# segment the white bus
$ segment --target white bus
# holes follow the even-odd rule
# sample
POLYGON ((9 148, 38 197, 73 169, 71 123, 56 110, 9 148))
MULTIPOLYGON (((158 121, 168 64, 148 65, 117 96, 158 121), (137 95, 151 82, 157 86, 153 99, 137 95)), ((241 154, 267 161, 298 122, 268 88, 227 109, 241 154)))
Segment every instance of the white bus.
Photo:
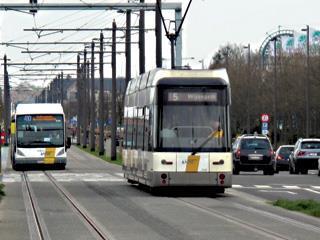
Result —
POLYGON ((231 99, 229 80, 225 69, 217 70, 173 70, 155 69, 140 76, 130 81, 126 91, 124 113, 125 132, 124 137, 124 146, 122 154, 124 175, 130 183, 138 183, 149 186, 153 189, 155 187, 182 186, 208 186, 215 192, 223 193, 226 188, 231 187, 232 169, 232 162, 229 111, 231 99))
POLYGON ((70 148, 70 138, 66 138, 65 121, 65 117, 61 104, 43 103, 38 103, 34 104, 18 104, 14 115, 13 116, 11 126, 11 156, 12 168, 16 170, 23 166, 35 164, 53 165, 61 169, 65 168, 67 160, 67 155, 66 151, 69 146, 70 148))

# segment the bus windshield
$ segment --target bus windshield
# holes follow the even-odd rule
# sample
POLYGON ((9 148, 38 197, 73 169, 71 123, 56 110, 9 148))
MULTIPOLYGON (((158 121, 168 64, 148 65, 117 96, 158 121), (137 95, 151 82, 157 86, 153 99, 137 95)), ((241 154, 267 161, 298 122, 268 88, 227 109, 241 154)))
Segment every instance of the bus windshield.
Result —
POLYGON ((159 129, 159 148, 165 151, 197 151, 201 152, 216 151, 226 151, 227 147, 226 134, 227 134, 226 127, 226 102, 223 95, 224 89, 208 89, 202 88, 200 89, 194 88, 192 89, 168 89, 164 90, 162 96, 163 100, 162 105, 160 108, 159 129))
POLYGON ((64 126, 63 115, 18 115, 16 121, 16 125, 17 147, 31 148, 38 147, 64 147, 64 126))

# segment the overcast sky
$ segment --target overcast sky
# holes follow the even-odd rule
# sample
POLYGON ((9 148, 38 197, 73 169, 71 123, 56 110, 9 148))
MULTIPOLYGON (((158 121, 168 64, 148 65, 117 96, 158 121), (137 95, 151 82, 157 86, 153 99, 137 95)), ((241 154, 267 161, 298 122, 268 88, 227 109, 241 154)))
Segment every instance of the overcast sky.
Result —
MULTIPOLYGON (((249 43, 257 49, 268 34, 277 30, 280 25, 282 29, 290 29, 298 31, 307 24, 314 28, 320 28, 320 19, 319 14, 320 0, 228 0, 193 0, 184 25, 183 34, 183 50, 184 64, 188 63, 195 67, 199 67, 198 61, 202 59, 209 59, 219 47, 228 43, 245 45, 249 43), (191 56, 195 60, 190 60, 191 56)), ((41 27, 81 27, 111 27, 111 22, 115 18, 119 27, 125 25, 125 15, 113 12, 95 11, 70 12, 65 11, 57 12, 42 11, 37 13, 34 19, 31 15, 10 11, 2 13, 1 37, 2 41, 63 41, 88 41, 94 37, 98 37, 99 33, 67 33, 42 36, 39 40, 35 33, 22 31, 24 28, 41 27)), ((147 70, 155 67, 154 50, 154 32, 149 32, 147 36, 147 49, 146 54, 147 70)), ((0 52, 2 56, 5 52, 15 62, 24 62, 31 61, 27 54, 21 54, 19 49, 2 47, 0 52)), ((39 61, 73 61, 77 58, 73 55, 63 56, 52 55, 39 58, 39 61)), ((165 59, 171 55, 167 39, 163 37, 163 54, 165 59)), ((124 57, 119 56, 118 75, 124 75, 125 70, 124 57)), ((133 47, 133 61, 136 65, 133 69, 133 76, 138 73, 137 58, 137 47, 133 47)), ((147 27, 154 27, 154 16, 150 13, 146 17, 147 27)), ((0 3, 29 2, 29 0, 0 0, 0 3)), ((39 3, 58 2, 80 2, 70 0, 48 1, 38 0, 39 3)), ((66 46, 62 49, 80 50, 84 48, 77 46, 66 46)), ((57 46, 46 47, 38 46, 29 49, 57 49, 57 46)), ((138 16, 132 15, 132 24, 138 24, 138 16)), ((169 19, 173 19, 173 13, 167 12, 164 16, 169 19)), ((184 9, 190 0, 182 0, 184 9)), ((114 0, 109 2, 128 2, 126 1, 114 0)), ((165 60, 164 65, 169 66, 170 62, 165 60)), ((155 2, 155 0, 146 0, 146 2, 155 2)), ((86 0, 81 2, 94 2, 86 0)), ((108 2, 97 0, 96 2, 108 2)), ((178 0, 174 1, 169 2, 179 2, 178 0)))

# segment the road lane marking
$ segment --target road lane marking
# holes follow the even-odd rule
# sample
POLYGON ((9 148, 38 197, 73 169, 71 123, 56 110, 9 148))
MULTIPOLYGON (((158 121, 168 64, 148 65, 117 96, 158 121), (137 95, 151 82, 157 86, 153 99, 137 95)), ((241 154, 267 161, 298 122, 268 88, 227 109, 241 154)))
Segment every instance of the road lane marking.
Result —
POLYGON ((292 185, 283 185, 282 187, 286 189, 301 189, 301 187, 292 185))
POLYGON ((233 183, 232 188, 243 188, 243 186, 241 185, 234 185, 233 183))
POLYGON ((2 182, 4 183, 8 183, 21 182, 21 175, 17 173, 5 173, 2 178, 2 182))
POLYGON ((115 173, 115 175, 120 177, 123 178, 124 176, 124 174, 122 173, 115 173))
POLYGON ((320 189, 320 186, 311 186, 311 188, 320 189))
POLYGON ((267 185, 254 185, 256 188, 261 189, 268 189, 273 188, 271 186, 267 185))
POLYGON ((320 194, 320 192, 318 191, 313 190, 313 189, 308 188, 304 188, 304 190, 318 194, 320 194))
POLYGON ((297 193, 289 191, 283 190, 259 190, 259 192, 274 193, 287 193, 292 195, 296 195, 297 193))

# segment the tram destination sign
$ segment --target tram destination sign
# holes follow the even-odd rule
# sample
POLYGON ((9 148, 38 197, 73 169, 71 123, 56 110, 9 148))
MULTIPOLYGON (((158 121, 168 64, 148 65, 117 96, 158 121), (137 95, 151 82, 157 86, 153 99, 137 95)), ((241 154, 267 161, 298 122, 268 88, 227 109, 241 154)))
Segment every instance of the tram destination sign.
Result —
POLYGON ((168 92, 168 102, 207 102, 216 103, 218 100, 217 92, 168 92))

